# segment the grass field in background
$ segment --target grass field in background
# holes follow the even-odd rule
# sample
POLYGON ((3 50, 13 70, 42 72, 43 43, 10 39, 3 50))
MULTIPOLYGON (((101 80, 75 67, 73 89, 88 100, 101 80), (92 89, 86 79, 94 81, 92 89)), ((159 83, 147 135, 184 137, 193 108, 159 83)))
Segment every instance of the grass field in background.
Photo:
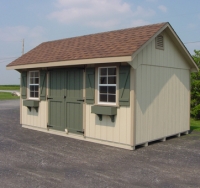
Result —
POLYGON ((190 128, 191 130, 200 131, 200 120, 196 120, 192 118, 190 120, 190 128))
POLYGON ((20 90, 20 86, 18 85, 0 85, 0 90, 18 90, 19 91, 20 90))
POLYGON ((2 92, 0 92, 0 100, 7 100, 18 99, 21 97, 16 96, 12 96, 12 93, 2 92))

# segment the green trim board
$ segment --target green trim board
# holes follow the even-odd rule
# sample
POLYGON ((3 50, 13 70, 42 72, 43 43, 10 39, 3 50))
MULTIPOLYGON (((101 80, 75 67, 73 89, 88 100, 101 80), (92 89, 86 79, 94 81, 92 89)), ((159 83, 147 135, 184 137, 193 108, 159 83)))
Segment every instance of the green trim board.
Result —
POLYGON ((130 66, 120 66, 119 69, 119 105, 122 106, 130 106, 130 66))
POLYGON ((22 99, 26 99, 27 97, 27 72, 25 71, 21 73, 21 95, 22 99))
POLYGON ((86 103, 89 104, 94 104, 95 100, 95 68, 93 67, 89 67, 91 68, 86 68, 86 103))
POLYGON ((23 102, 23 106, 26 106, 29 110, 30 112, 31 110, 31 108, 35 108, 35 109, 38 113, 39 101, 31 100, 24 100, 23 102))
POLYGON ((45 70, 40 70, 40 100, 41 100, 45 101, 46 99, 46 90, 47 84, 46 86, 47 82, 47 78, 46 80, 47 75, 47 71, 45 70))
POLYGON ((114 122, 114 118, 116 114, 117 116, 117 107, 113 106, 104 106, 94 105, 96 106, 92 106, 91 109, 91 113, 97 114, 99 118, 100 121, 102 121, 102 115, 106 115, 110 116, 112 122, 114 122))

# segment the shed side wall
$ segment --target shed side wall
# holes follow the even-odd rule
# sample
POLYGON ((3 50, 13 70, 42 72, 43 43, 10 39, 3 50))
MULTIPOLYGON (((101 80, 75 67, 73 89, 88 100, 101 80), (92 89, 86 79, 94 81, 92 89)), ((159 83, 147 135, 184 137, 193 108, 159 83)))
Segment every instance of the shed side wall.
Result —
POLYGON ((136 74, 136 117, 135 121, 136 127, 136 145, 168 136, 189 130, 190 90, 190 72, 189 67, 179 51, 167 35, 168 34, 164 33, 164 50, 155 49, 155 40, 154 40, 138 54, 133 63, 137 65, 136 74))

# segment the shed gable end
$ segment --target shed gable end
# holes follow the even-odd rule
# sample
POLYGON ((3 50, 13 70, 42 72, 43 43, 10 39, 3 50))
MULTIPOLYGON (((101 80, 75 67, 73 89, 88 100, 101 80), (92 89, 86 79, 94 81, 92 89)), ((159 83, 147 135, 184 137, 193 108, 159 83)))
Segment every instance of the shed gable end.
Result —
MULTIPOLYGON (((153 40, 147 45, 136 55, 131 63, 132 66, 136 69, 141 65, 145 65, 158 66, 175 68, 186 69, 191 69, 190 65, 184 57, 184 55, 183 55, 178 47, 170 37, 168 33, 164 31, 160 34, 153 40), (163 48, 161 51, 159 47, 157 50, 157 40, 156 38, 162 35, 163 37, 163 48)), ((161 42, 159 42, 159 45, 161 45, 161 42)))

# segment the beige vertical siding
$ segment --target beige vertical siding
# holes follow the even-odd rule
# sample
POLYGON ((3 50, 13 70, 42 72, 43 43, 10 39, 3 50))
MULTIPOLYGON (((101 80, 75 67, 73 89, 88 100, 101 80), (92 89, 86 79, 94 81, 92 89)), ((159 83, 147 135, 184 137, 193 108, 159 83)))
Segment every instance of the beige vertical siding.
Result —
POLYGON ((136 69, 136 93, 135 100, 136 104, 135 108, 136 112, 135 126, 136 130, 136 145, 149 141, 172 135, 189 130, 189 113, 190 105, 189 107, 190 93, 190 71, 187 63, 177 49, 165 32, 164 34, 164 50, 155 49, 155 42, 154 40, 137 55, 133 63, 133 64, 136 69))
POLYGON ((42 128, 46 128, 47 126, 47 101, 40 101, 39 106, 38 113, 33 107, 30 112, 29 109, 25 106, 23 106, 23 99, 22 102, 22 124, 25 125, 33 126, 42 128))
POLYGON ((99 119, 97 115, 91 113, 91 105, 86 104, 86 132, 85 136, 91 138, 107 141, 119 143, 124 144, 131 145, 131 108, 129 107, 121 107, 117 109, 117 114, 115 117, 115 122, 111 122, 111 120, 109 116, 103 116, 103 120, 99 122, 99 119))

